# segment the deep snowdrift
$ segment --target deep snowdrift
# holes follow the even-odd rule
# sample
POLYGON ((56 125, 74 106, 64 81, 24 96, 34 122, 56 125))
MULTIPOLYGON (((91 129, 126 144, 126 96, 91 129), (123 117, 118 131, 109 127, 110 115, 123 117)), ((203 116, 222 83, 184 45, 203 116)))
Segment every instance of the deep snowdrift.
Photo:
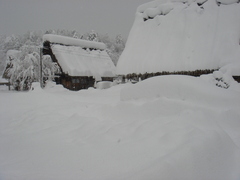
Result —
POLYGON ((169 71, 190 71, 199 69, 203 70, 208 69, 217 69, 231 62, 239 61, 240 57, 240 3, 236 3, 237 0, 179 0, 157 0, 141 5, 137 10, 134 24, 131 30, 124 50, 117 64, 117 74, 139 73, 169 71))
POLYGON ((118 85, 105 90, 92 89, 75 92, 68 91, 60 86, 54 86, 49 83, 44 91, 35 84, 33 92, 23 93, 0 91, 0 179, 37 180, 74 180, 78 179, 89 180, 145 180, 154 179, 215 180, 238 180, 240 176, 240 104, 239 87, 231 90, 217 87, 213 84, 210 75, 198 78, 183 76, 166 76, 151 78, 134 85, 130 84, 118 85))

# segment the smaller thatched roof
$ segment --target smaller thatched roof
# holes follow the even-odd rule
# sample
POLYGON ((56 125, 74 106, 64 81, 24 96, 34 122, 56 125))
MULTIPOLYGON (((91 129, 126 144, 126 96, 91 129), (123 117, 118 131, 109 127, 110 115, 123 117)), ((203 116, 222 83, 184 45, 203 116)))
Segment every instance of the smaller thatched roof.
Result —
POLYGON ((64 73, 70 76, 92 76, 96 79, 100 79, 102 77, 114 77, 116 74, 116 68, 109 56, 105 50, 105 44, 99 42, 95 42, 83 40, 67 37, 56 35, 47 34, 43 36, 44 42, 48 42, 51 49, 50 53, 54 55, 63 72, 64 73))

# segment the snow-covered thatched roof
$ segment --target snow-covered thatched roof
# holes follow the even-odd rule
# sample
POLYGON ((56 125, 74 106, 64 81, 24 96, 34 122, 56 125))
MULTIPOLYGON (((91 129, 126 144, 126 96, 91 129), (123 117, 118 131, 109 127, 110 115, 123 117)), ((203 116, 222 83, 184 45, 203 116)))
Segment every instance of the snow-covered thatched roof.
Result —
POLYGON ((67 45, 74 46, 78 46, 84 48, 89 48, 102 50, 106 49, 106 45, 104 43, 98 42, 90 41, 79 39, 64 36, 49 34, 45 34, 43 37, 43 41, 48 41, 52 43, 67 45))
POLYGON ((106 51, 96 50, 83 49, 82 47, 72 46, 67 46, 56 44, 52 44, 51 47, 52 51, 56 58, 64 73, 69 75, 72 76, 94 76, 95 78, 106 77, 114 77, 115 75, 116 68, 113 63, 106 51))
POLYGON ((139 6, 136 13, 135 21, 131 30, 124 50, 117 64, 117 74, 125 75, 131 73, 147 73, 167 71, 171 72, 176 71, 189 71, 221 68, 229 63, 240 61, 240 5, 239 0, 156 0, 139 6))
POLYGON ((114 77, 116 73, 116 68, 109 56, 105 50, 106 47, 104 43, 84 40, 68 37, 57 35, 47 34, 43 36, 43 41, 49 41, 51 46, 52 52, 55 55, 56 59, 61 67, 62 71, 70 76, 93 76, 98 79, 101 77, 114 77))

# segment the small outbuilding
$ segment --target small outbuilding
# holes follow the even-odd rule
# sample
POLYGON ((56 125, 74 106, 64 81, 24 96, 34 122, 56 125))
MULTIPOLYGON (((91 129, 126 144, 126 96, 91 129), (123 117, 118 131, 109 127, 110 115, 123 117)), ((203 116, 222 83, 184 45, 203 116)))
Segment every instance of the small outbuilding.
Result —
POLYGON ((86 89, 90 87, 93 87, 95 82, 100 81, 112 81, 115 76, 116 68, 106 51, 106 47, 104 43, 83 40, 57 35, 47 34, 43 36, 44 43, 43 44, 43 55, 50 55, 51 59, 59 65, 60 72, 55 79, 58 84, 62 84, 66 88, 70 90, 75 90, 86 89))

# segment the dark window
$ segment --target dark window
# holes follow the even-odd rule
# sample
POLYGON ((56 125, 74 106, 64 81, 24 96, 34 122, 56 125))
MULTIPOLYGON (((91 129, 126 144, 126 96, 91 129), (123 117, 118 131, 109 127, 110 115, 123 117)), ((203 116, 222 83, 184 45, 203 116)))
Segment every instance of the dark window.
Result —
POLYGON ((81 78, 81 83, 86 83, 86 79, 85 78, 81 78))
POLYGON ((80 83, 79 79, 73 78, 72 81, 72 83, 80 83))

